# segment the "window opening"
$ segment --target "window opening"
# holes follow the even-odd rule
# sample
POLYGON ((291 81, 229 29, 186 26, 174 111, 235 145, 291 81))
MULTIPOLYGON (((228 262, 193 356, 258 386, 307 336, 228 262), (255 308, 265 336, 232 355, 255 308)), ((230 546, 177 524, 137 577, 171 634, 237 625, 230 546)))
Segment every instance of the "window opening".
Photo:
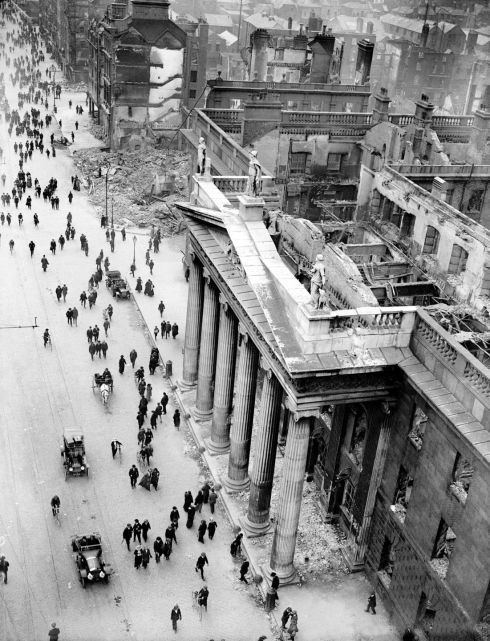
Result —
POLYGON ((420 451, 422 447, 427 423, 427 417, 420 407, 416 406, 412 420, 411 429, 408 436, 414 446, 420 451))
POLYGON ((446 576, 449 565, 449 560, 453 552, 456 539, 456 536, 454 532, 442 518, 440 522, 431 557, 430 565, 441 578, 445 578, 446 576))
POLYGON ((394 495, 393 504, 391 508, 401 522, 404 523, 407 509, 410 500, 413 484, 413 478, 408 473, 406 469, 401 465, 400 468, 397 483, 394 495))
POLYGON ((474 470, 471 463, 458 452, 456 455, 455 462, 452 474, 452 480, 450 486, 451 491, 458 499, 462 503, 465 505, 474 470))

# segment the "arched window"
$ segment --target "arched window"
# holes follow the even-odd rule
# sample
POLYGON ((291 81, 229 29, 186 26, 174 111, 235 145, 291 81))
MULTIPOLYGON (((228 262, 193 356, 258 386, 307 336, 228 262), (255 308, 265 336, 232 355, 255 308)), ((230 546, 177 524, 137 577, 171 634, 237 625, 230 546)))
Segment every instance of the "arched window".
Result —
POLYGON ((468 256, 468 252, 462 247, 454 243, 448 269, 448 274, 459 274, 466 269, 466 265, 468 256))
POLYGON ((423 254, 436 254, 438 250, 440 235, 437 229, 428 225, 425 240, 423 250, 423 254))

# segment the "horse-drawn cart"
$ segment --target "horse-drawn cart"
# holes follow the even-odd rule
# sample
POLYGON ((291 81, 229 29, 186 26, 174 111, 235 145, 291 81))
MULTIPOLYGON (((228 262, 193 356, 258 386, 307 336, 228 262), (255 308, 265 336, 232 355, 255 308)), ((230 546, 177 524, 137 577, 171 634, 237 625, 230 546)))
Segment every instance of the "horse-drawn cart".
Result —
POLYGON ((101 397, 101 399, 104 405, 107 405, 110 396, 113 392, 113 379, 111 374, 107 368, 102 374, 95 373, 92 378, 92 389, 95 394, 95 389, 98 389, 101 397))

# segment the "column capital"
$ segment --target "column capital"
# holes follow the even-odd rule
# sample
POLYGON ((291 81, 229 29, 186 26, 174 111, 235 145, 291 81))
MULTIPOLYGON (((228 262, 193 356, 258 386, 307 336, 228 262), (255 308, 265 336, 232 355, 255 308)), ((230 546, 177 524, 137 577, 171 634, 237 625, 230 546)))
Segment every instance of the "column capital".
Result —
POLYGON ((227 312, 229 308, 229 304, 225 296, 221 291, 219 294, 219 303, 224 311, 225 312, 227 312))
POLYGON ((245 344, 249 341, 250 337, 249 333, 247 329, 244 324, 240 321, 239 320, 238 327, 238 332, 242 345, 243 343, 245 344))
POLYGON ((209 271, 205 266, 203 269, 203 277, 205 282, 208 286, 211 285, 212 281, 212 279, 211 275, 209 271))
POLYGON ((195 251, 190 251, 188 254, 189 257, 192 262, 195 262, 196 260, 196 255, 195 251))
POLYGON ((264 357, 263 355, 260 355, 259 360, 259 364, 260 368, 264 371, 264 375, 266 376, 268 380, 271 380, 274 374, 273 370, 269 363, 264 357))
POLYGON ((288 396, 286 396, 284 400, 284 405, 289 411, 295 423, 302 419, 311 418, 320 418, 320 408, 304 408, 298 407, 297 403, 288 396))

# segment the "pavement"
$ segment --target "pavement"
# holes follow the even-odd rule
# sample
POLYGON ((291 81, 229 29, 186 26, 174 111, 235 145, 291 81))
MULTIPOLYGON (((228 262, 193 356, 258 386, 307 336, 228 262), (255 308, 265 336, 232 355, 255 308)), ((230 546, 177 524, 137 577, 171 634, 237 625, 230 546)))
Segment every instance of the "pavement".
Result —
MULTIPOLYGON (((64 135, 75 132, 75 144, 48 161, 36 151, 26 167, 44 186, 51 176, 57 176, 61 201, 59 212, 35 198, 32 213, 20 205, 25 221, 19 228, 12 204, 13 226, 0 228, 0 301, 0 353, 0 396, 6 400, 0 425, 0 451, 7 453, 0 469, 0 550, 10 561, 9 586, 1 586, 0 639, 7 641, 44 638, 53 620, 62 630, 61 640, 88 641, 130 639, 145 641, 173 639, 169 610, 178 602, 184 615, 177 636, 190 640, 255 641, 262 633, 272 639, 277 628, 277 612, 267 617, 262 606, 263 589, 238 582, 239 562, 229 555, 229 545, 239 524, 240 513, 231 495, 221 492, 216 515, 218 530, 213 542, 197 543, 197 516, 190 532, 182 521, 177 536, 179 543, 169 561, 136 572, 120 538, 125 524, 137 518, 151 520, 150 549, 155 536, 163 534, 172 505, 182 506, 184 490, 195 492, 206 478, 220 479, 219 458, 202 453, 203 435, 190 420, 176 432, 170 418, 178 403, 192 404, 192 394, 180 398, 172 391, 181 375, 187 292, 182 266, 183 236, 163 240, 159 254, 153 254, 155 297, 135 294, 134 301, 113 301, 102 282, 95 309, 81 309, 78 298, 95 266, 95 258, 101 249, 110 257, 111 267, 125 272, 132 287, 135 281, 127 274, 135 252, 137 271, 144 281, 151 276, 144 260, 149 230, 128 229, 125 243, 118 232, 113 255, 85 190, 76 193, 71 207, 66 197, 76 170, 71 156, 79 148, 102 146, 90 133, 87 110, 81 117, 76 115, 75 104, 85 105, 85 94, 63 92, 57 108, 64 135), (117 372, 117 361, 134 347, 138 353, 137 365, 147 366, 150 349, 155 342, 151 331, 161 321, 157 307, 160 299, 167 305, 163 317, 179 324, 180 332, 176 340, 156 339, 163 361, 172 360, 173 376, 169 382, 160 369, 152 380, 154 405, 165 389, 171 398, 167 415, 154 438, 154 463, 161 471, 159 493, 130 489, 127 472, 136 455, 136 409, 139 400, 130 368, 121 377, 117 372), (109 585, 95 585, 83 590, 78 582, 70 547, 70 535, 92 531, 102 533, 105 555, 115 569, 109 585), (64 481, 59 449, 63 427, 80 426, 85 432, 90 469, 90 478, 64 481), (102 325, 102 310, 110 301, 114 307, 107 361, 90 362, 85 334, 88 325, 102 325), (192 606, 192 592, 203 584, 194 571, 195 559, 203 548, 209 557, 206 580, 211 593, 208 611, 201 619, 192 606), (116 381, 107 409, 91 388, 91 375, 107 365, 116 381), (48 242, 64 231, 69 210, 78 236, 51 256, 48 242), (53 521, 48 502, 55 492, 62 498, 61 528, 53 521), (79 310, 78 328, 67 326, 65 309, 75 304, 79 310), (116 436, 123 444, 122 462, 112 459, 109 443, 116 436), (66 282, 69 290, 66 304, 57 303, 54 288, 66 282), (42 348, 42 331, 49 326, 53 341, 53 351, 42 348), (80 251, 79 234, 87 235, 90 249, 88 258, 80 251), (44 252, 50 263, 46 274, 41 271, 40 258, 44 252), (39 230, 31 223, 34 210, 41 216, 39 230), (31 261, 27 245, 32 238, 37 245, 31 261), (10 237, 16 242, 13 254, 7 249, 10 237)), ((298 641, 386 641, 397 638, 379 598, 377 616, 363 612, 371 587, 362 574, 280 588, 280 611, 289 604, 299 613, 298 641)), ((0 138, 9 186, 17 171, 17 159, 3 121, 0 125, 0 138)), ((260 559, 252 539, 243 544, 255 572, 260 572, 260 559)), ((15 104, 17 88, 5 87, 11 104, 15 104)), ((209 518, 207 506, 202 517, 209 518)))

